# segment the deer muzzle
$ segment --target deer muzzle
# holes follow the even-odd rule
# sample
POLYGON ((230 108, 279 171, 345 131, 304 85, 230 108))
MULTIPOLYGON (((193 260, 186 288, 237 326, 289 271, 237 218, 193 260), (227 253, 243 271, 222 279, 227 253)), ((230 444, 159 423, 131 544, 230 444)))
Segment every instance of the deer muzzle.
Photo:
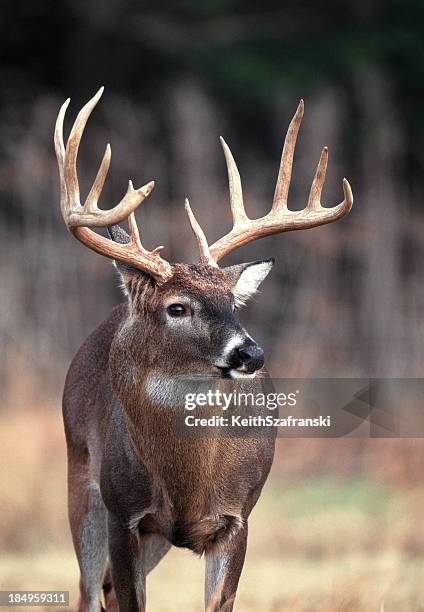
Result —
POLYGON ((228 373, 234 378, 245 375, 253 375, 264 366, 264 350, 256 344, 252 339, 247 338, 240 344, 232 349, 227 358, 227 363, 228 373))

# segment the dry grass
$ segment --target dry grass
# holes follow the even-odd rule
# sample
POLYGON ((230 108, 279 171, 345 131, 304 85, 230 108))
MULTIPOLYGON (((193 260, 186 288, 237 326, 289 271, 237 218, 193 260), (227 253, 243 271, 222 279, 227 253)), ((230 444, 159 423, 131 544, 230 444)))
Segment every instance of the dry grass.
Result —
MULTIPOLYGON (((296 483, 285 475, 280 453, 275 470, 251 519, 251 533, 247 559, 236 604, 237 612, 381 612, 417 612, 424 609, 424 486, 400 487, 361 478, 303 479, 296 483)), ((66 514, 65 469, 65 449, 60 414, 46 410, 26 414, 18 412, 0 417, 0 486, 2 493, 0 533, 0 589, 53 589, 70 590, 72 608, 76 604, 78 572, 71 546, 66 514)), ((173 549, 148 579, 148 609, 164 612, 201 611, 202 607, 203 562, 188 552, 173 549)))

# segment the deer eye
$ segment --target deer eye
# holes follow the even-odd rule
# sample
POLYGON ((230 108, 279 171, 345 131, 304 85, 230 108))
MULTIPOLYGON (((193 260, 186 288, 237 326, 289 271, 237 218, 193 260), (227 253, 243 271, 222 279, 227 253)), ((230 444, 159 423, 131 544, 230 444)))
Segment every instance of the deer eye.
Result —
POLYGON ((179 317, 186 316, 191 313, 189 313, 189 309, 184 305, 180 303, 176 303, 168 306, 167 309, 168 314, 173 317, 179 317))

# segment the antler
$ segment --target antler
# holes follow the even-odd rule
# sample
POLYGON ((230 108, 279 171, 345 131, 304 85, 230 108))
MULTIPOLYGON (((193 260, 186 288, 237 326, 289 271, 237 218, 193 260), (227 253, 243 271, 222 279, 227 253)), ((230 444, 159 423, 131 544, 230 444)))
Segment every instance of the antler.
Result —
POLYGON ((173 273, 171 265, 159 255, 162 245, 149 252, 142 246, 134 214, 135 210, 151 192, 154 187, 153 180, 139 189, 135 189, 130 179, 127 192, 121 201, 111 210, 100 210, 97 205, 109 168, 111 156, 111 148, 108 144, 97 175, 84 204, 81 206, 76 164, 79 146, 86 123, 103 92, 102 86, 94 97, 81 109, 73 126, 65 149, 63 138, 63 122, 70 99, 67 99, 60 109, 56 123, 54 139, 60 177, 61 210, 63 218, 68 229, 84 245, 102 255, 135 267, 148 273, 160 284, 170 279, 173 273), (131 241, 127 244, 116 243, 92 231, 89 227, 105 227, 121 223, 126 218, 129 222, 131 241))
POLYGON ((244 209, 241 181, 238 169, 228 146, 222 137, 221 142, 224 152, 228 173, 231 209, 233 220, 233 229, 209 247, 207 241, 187 202, 186 206, 192 227, 200 247, 202 262, 215 266, 219 260, 237 248, 260 238, 286 231, 311 228, 338 220, 350 212, 353 204, 353 195, 348 181, 343 178, 344 201, 338 205, 331 208, 322 207, 320 200, 326 173, 328 158, 328 147, 323 148, 312 184, 306 208, 300 211, 290 211, 287 206, 287 200, 291 177, 293 160, 297 137, 304 111, 304 104, 302 99, 288 129, 284 144, 276 187, 271 211, 265 216, 254 220, 249 219, 244 209))

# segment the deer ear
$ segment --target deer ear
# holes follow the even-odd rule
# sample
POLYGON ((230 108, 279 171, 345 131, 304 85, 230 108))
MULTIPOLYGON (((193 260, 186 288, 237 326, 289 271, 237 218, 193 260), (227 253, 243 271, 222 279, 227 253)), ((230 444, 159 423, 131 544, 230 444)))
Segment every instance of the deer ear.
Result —
POLYGON ((106 228, 110 239, 114 241, 121 244, 127 244, 131 242, 131 238, 129 234, 119 225, 114 225, 106 228))
MULTIPOLYGON (((142 275, 148 278, 148 275, 134 267, 130 265, 124 264, 113 259, 113 263, 121 278, 121 287, 125 295, 129 296, 129 292, 127 286, 130 282, 131 278, 142 275)), ((131 236, 119 225, 114 225, 107 228, 108 235, 112 241, 122 244, 127 244, 131 242, 131 236)))
POLYGON ((236 307, 241 307, 255 294, 259 286, 269 273, 273 265, 275 260, 272 258, 267 260, 252 262, 232 266, 222 269, 226 275, 235 299, 235 303, 236 307))
MULTIPOLYGON (((129 234, 119 225, 114 225, 106 228, 109 236, 111 240, 120 244, 127 244, 131 242, 131 238, 129 234)), ((126 276, 133 270, 136 270, 130 266, 121 263, 113 259, 113 264, 121 276, 124 284, 125 285, 126 276)))

